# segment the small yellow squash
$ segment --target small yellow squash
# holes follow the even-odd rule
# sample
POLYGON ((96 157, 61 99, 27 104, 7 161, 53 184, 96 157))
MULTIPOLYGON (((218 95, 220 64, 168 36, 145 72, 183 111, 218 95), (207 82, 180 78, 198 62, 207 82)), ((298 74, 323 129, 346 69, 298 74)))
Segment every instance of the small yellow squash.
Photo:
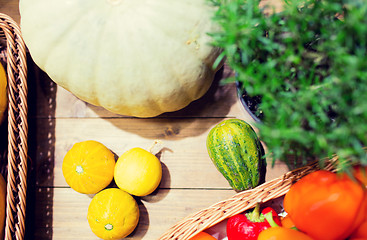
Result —
POLYGON ((122 154, 118 159, 115 166, 114 173, 114 179, 117 186, 121 189, 133 195, 138 196, 145 196, 150 194, 159 186, 162 176, 162 169, 160 161, 155 155, 141 148, 137 147, 129 150, 122 154))
POLYGON ((136 227, 139 221, 139 214, 140 216, 138 205, 134 198, 123 190, 116 188, 110 188, 101 191, 94 196, 89 206, 87 216, 88 222, 93 233, 97 235, 99 238, 112 240, 115 239, 120 239, 125 237, 131 233, 136 227))
POLYGON ((108 148, 101 143, 93 140, 89 140, 73 144, 75 145, 66 153, 62 165, 62 171, 67 184, 73 189, 78 192, 86 194, 94 194, 100 191, 109 185, 113 179, 113 176, 115 164, 115 156, 108 148))

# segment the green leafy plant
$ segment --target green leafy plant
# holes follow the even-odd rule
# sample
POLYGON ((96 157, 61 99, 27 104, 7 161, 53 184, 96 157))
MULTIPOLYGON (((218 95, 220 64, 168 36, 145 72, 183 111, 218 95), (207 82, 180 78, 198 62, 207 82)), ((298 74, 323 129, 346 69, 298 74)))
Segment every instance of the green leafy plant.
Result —
POLYGON ((263 113, 262 121, 258 125, 260 137, 267 146, 274 159, 279 159, 292 165, 293 161, 304 164, 311 160, 319 160, 321 164, 326 157, 331 157, 335 154, 339 155, 338 167, 340 171, 346 170, 354 163, 367 164, 367 157, 364 148, 367 143, 367 6, 363 0, 306 0, 302 1, 288 0, 282 4, 282 10, 277 12, 270 6, 259 6, 259 0, 211 0, 219 8, 213 20, 220 24, 221 30, 212 34, 215 45, 222 48, 223 52, 217 62, 226 58, 227 63, 236 73, 236 80, 241 83, 244 90, 251 96, 261 96, 261 102, 257 109, 263 113))

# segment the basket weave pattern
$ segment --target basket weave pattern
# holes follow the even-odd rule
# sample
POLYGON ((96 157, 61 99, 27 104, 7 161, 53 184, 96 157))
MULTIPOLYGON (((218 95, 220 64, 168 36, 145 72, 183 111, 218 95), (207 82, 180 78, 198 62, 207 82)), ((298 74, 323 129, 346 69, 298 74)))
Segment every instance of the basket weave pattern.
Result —
POLYGON ((8 82, 8 132, 7 169, 6 167, 7 175, 6 179, 7 183, 5 234, 5 239, 24 239, 25 227, 26 194, 27 188, 27 171, 28 149, 27 139, 28 137, 28 128, 27 115, 28 111, 27 98, 28 89, 27 86, 27 66, 26 47, 21 35, 20 28, 16 22, 7 15, 0 13, 0 61, 5 62, 8 82))
MULTIPOLYGON (((292 184, 304 176, 321 168, 320 167, 317 161, 308 165, 289 172, 279 177, 265 183, 253 189, 237 193, 229 199, 219 202, 209 207, 191 215, 183 219, 166 231, 158 240, 186 240, 191 238, 200 232, 217 224, 230 217, 255 207, 257 203, 265 203, 269 201, 285 195, 292 184)), ((335 171, 333 163, 337 160, 336 156, 328 161, 327 160, 323 169, 330 171, 335 171)))

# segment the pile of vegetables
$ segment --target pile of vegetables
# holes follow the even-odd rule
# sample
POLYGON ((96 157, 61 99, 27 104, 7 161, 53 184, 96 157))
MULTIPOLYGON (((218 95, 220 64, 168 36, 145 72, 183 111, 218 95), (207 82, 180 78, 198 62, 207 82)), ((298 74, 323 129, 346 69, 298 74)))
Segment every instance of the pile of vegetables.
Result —
POLYGON ((81 142, 75 143, 71 149, 65 155, 62 166, 63 175, 68 185, 77 192, 85 194, 95 194, 88 208, 87 219, 92 232, 101 239, 120 239, 126 237, 136 228, 139 221, 140 211, 137 203, 134 197, 146 196, 152 193, 158 186, 162 177, 162 169, 161 164, 158 158, 150 152, 138 147, 130 149, 124 153, 115 161, 115 156, 106 146, 99 142, 94 140, 88 140, 81 142), (109 186, 114 178, 116 186, 109 186))
POLYGON ((284 213, 288 214, 279 224, 275 224, 277 215, 259 213, 258 207, 251 213, 246 213, 234 216, 228 220, 227 230, 228 240, 245 239, 318 239, 326 240, 367 239, 367 211, 366 181, 367 157, 365 149, 367 142, 367 106, 364 100, 367 89, 367 27, 367 7, 364 1, 342 0, 333 1, 303 0, 280 1, 282 6, 280 11, 257 0, 211 0, 218 8, 214 20, 221 25, 221 31, 213 33, 214 44, 224 49, 217 62, 226 58, 229 65, 237 74, 232 80, 239 82, 243 92, 257 99, 257 114, 262 120, 253 124, 259 129, 259 138, 265 143, 273 160, 283 160, 291 168, 298 167, 316 159, 323 166, 324 160, 337 155, 336 173, 320 170, 306 176, 294 184, 284 198, 284 213))
MULTIPOLYGON (((260 138, 250 125, 240 119, 232 119, 221 122, 210 131, 207 138, 207 148, 210 158, 235 191, 241 191, 256 187, 265 181, 266 159, 260 139, 265 142, 274 160, 279 159, 289 163, 289 155, 305 164, 309 160, 319 160, 322 166, 323 157, 339 156, 335 173, 322 170, 309 174, 294 184, 284 198, 284 212, 288 215, 282 219, 272 208, 261 209, 258 204, 253 211, 233 216, 227 221, 228 240, 253 239, 355 240, 366 238, 367 212, 366 174, 367 156, 363 148, 367 143, 367 105, 365 99, 367 88, 367 5, 361 0, 290 0, 285 2, 283 11, 264 14, 272 9, 259 7, 260 0, 212 0, 210 5, 207 0, 103 1, 38 1, 20 0, 20 7, 22 33, 33 60, 55 82, 86 102, 103 107, 118 114, 140 117, 153 117, 162 113, 179 110, 200 97, 208 90, 216 73, 226 58, 230 67, 237 72, 236 78, 250 95, 260 97, 259 111, 263 114, 262 122, 258 123, 260 138)), ((93 232, 102 239, 116 239, 126 237, 135 229, 139 220, 139 208, 134 197, 150 195, 158 186, 162 177, 161 163, 154 155, 140 148, 134 148, 121 155, 116 163, 114 154, 102 144, 94 141, 85 141, 74 145, 64 158, 62 169, 66 181, 72 189, 84 194, 95 194, 88 209, 88 222, 93 232), (108 187, 114 179, 117 187, 108 187)), ((0 121, 4 100, 0 99, 0 121)), ((202 234, 203 239, 212 237, 202 234)))
MULTIPOLYGON (((238 214, 229 218, 227 224, 227 234, 228 240, 268 240, 272 239, 323 240, 354 240, 367 238, 367 168, 360 165, 354 165, 349 172, 340 172, 336 173, 324 170, 319 170, 307 175, 292 185, 289 191, 285 194, 283 203, 284 211, 277 213, 271 206, 260 210, 260 204, 257 204, 253 211, 238 214)), ((261 173, 258 167, 260 162, 264 159, 260 149, 261 144, 255 132, 248 123, 239 119, 229 119, 219 123, 208 134, 207 143, 209 155, 218 169, 228 181, 234 190, 242 191, 259 185, 259 177, 261 173), (256 181, 252 184, 247 184, 251 181, 256 181), (239 190, 239 186, 244 187, 239 190)))
POLYGON ((266 206, 264 209, 259 202, 253 210, 238 214, 229 218, 226 224, 226 231, 228 240, 343 240, 358 240, 367 239, 367 167, 361 167, 360 165, 353 167, 352 176, 344 173, 339 173, 323 170, 317 170, 305 176, 292 185, 289 190, 285 195, 283 201, 283 210, 277 213, 272 207, 266 206))
POLYGON ((226 58, 229 66, 236 72, 236 77, 227 80, 239 82, 243 92, 257 100, 257 115, 262 120, 253 124, 259 129, 259 138, 265 143, 272 159, 284 161, 291 168, 305 165, 310 161, 318 160, 322 169, 325 160, 337 155, 339 160, 335 162, 336 173, 320 170, 305 176, 293 185, 285 195, 283 204, 285 217, 277 224, 278 214, 261 213, 258 205, 251 213, 245 213, 234 216, 228 220, 227 233, 229 240, 246 239, 298 239, 343 240, 367 239, 367 157, 365 149, 367 142, 367 106, 364 99, 367 91, 367 6, 363 0, 297 0, 281 1, 282 9, 275 9, 270 5, 260 4, 260 0, 211 0, 218 8, 214 20, 221 25, 221 30, 212 34, 216 46, 221 47, 223 51, 217 62, 226 58))
MULTIPOLYGON (((272 239, 323 240, 354 240, 367 239, 367 167, 360 165, 355 165, 347 172, 333 172, 321 169, 308 174, 293 184, 284 196, 282 212, 277 212, 269 206, 262 209, 259 202, 251 212, 245 212, 228 218, 226 229, 228 240, 268 240, 272 239)), ((239 119, 228 119, 217 124, 209 133, 207 139, 208 153, 213 162, 229 183, 234 190, 239 191, 250 189, 259 185, 260 163, 265 160, 261 149, 261 143, 255 132, 249 124, 239 119)), ((200 235, 192 239, 206 239, 206 236, 200 235)))

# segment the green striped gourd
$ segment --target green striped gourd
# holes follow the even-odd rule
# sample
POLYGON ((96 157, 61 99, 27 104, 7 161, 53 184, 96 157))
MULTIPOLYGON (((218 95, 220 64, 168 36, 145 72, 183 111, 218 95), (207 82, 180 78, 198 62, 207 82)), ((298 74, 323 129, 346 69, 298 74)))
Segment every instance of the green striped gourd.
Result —
POLYGON ((239 119, 228 119, 219 123, 213 128, 212 128, 207 137, 207 148, 210 158, 221 173, 227 180, 232 188, 237 191, 241 191, 253 188, 265 181, 266 166, 266 162, 263 149, 260 141, 256 133, 250 125, 244 121, 239 119))

